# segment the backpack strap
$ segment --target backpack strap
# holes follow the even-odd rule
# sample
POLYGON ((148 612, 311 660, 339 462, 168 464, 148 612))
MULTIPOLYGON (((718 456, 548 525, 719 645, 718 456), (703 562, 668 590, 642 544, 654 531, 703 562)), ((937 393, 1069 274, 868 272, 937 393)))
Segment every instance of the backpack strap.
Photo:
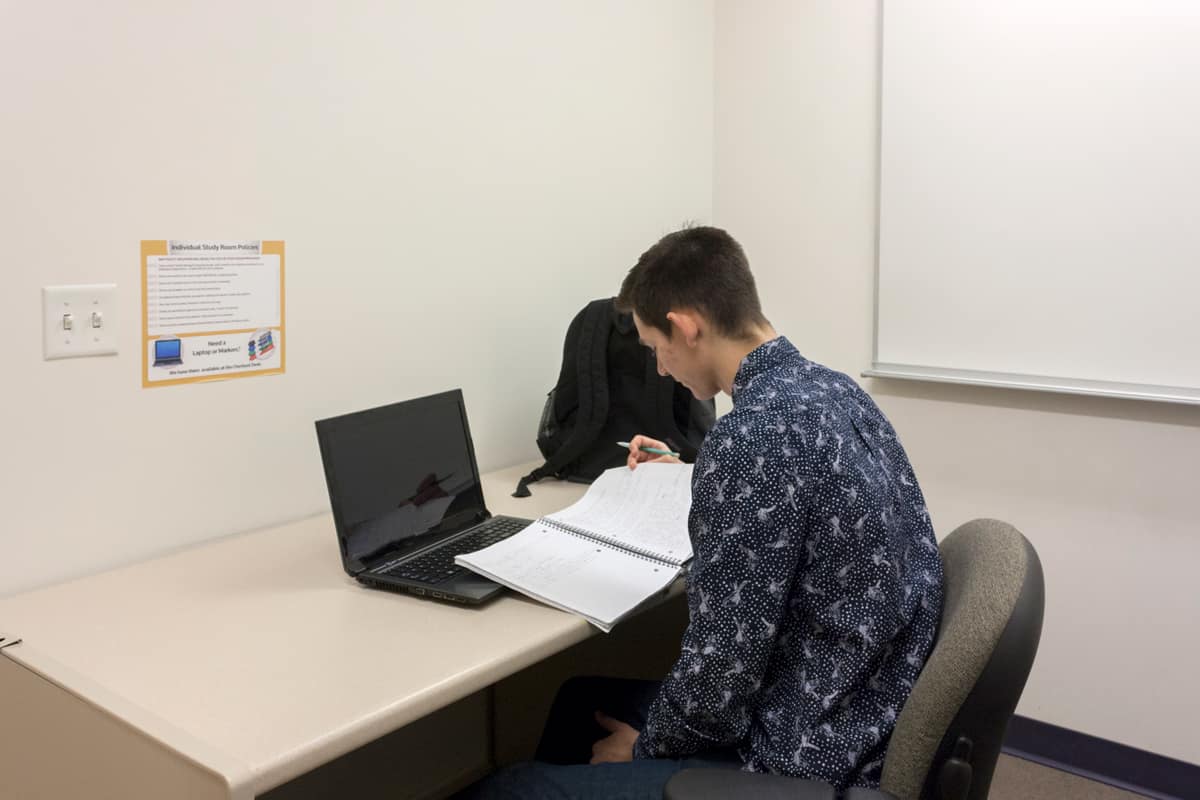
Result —
POLYGON ((646 406, 652 411, 651 419, 655 421, 652 434, 661 437, 671 450, 679 450, 678 436, 680 432, 674 418, 673 406, 676 382, 673 378, 659 375, 655 356, 648 352, 647 361, 647 369, 645 386, 646 392, 646 406))
POLYGON ((613 322, 613 298, 591 301, 585 308, 576 357, 576 372, 578 384, 579 404, 575 425, 569 437, 545 463, 521 479, 513 493, 514 497, 530 497, 529 484, 556 474, 575 459, 584 454, 601 431, 608 416, 609 400, 607 377, 607 350, 613 322))
POLYGON ((700 401, 692 397, 689 407, 689 429, 697 441, 702 441, 716 423, 716 409, 714 400, 700 401))
POLYGON ((673 450, 680 451, 682 460, 693 460, 704 437, 715 421, 715 405, 713 401, 701 401, 695 398, 690 391, 670 377, 659 376, 653 355, 648 358, 648 367, 646 383, 648 407, 652 409, 657 428, 663 438, 673 450), (681 427, 675 411, 676 394, 681 392, 687 395, 688 418, 685 426, 681 427))

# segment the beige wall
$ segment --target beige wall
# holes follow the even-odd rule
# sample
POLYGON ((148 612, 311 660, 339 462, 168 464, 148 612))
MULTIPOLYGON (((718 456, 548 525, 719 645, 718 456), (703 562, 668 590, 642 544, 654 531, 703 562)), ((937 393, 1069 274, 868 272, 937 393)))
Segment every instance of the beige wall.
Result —
MULTIPOLYGON (((311 424, 315 418, 462 384, 483 469, 533 457, 533 429, 542 396, 555 376, 564 325, 583 301, 612 291, 621 271, 655 237, 686 219, 714 219, 745 242, 772 318, 807 355, 853 374, 870 364, 875 236, 877 7, 867 0, 729 0, 713 6, 687 1, 585 3, 534 2, 421 3, 304 7, 289 3, 27 4, 6 8, 0 28, 0 228, 5 242, 0 298, 6 431, 0 474, 6 517, 0 539, 0 595, 318 510, 327 504, 311 424), (142 391, 138 375, 137 242, 169 237, 284 238, 288 245, 288 376, 142 391), (41 360, 39 289, 46 284, 103 281, 120 284, 120 356, 49 364, 41 360)), ((902 433, 943 534, 972 516, 1000 516, 1023 528, 1043 555, 1049 603, 1042 648, 1020 710, 1025 715, 1195 762, 1200 751, 1190 723, 1200 711, 1197 631, 1200 597, 1192 578, 1200 547, 1193 511, 1200 437, 1198 408, 878 381, 868 385, 902 433)))
MULTIPOLYGON (((1200 658, 1200 591, 1196 588, 1195 567, 1200 561, 1200 537, 1195 512, 1200 484, 1200 408, 930 384, 872 381, 866 384, 896 425, 914 463, 941 536, 972 517, 993 516, 1015 523, 1035 543, 1046 569, 1047 607, 1040 652, 1018 713, 1195 763, 1200 761, 1200 742, 1192 724, 1200 710, 1200 685, 1195 675, 1200 658)), ((714 220, 743 241, 759 280, 768 315, 806 355, 854 375, 871 365, 877 163, 878 8, 866 0, 726 0, 717 4, 714 220)))
POLYGON ((566 324, 586 300, 614 293, 624 271, 653 239, 685 220, 711 216, 713 5, 692 0, 573 2, 550 0, 391 3, 183 2, 5 3, 0 13, 0 210, 3 441, 0 463, 0 595, 328 508, 312 422, 316 419, 458 386, 464 389, 482 470, 531 459, 541 403, 556 376, 566 324), (287 376, 145 390, 140 385, 139 240, 163 238, 284 239, 287 247, 287 376), (40 288, 45 285, 115 281, 119 287, 118 357, 43 362, 40 288))

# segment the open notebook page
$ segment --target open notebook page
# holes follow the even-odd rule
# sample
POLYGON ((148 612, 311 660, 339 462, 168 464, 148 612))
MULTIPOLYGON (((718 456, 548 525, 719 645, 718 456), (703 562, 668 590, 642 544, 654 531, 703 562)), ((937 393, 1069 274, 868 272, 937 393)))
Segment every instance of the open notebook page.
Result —
POLYGON ((565 611, 579 614, 608 633, 617 621, 655 593, 668 587, 679 573, 678 568, 654 562, 592 542, 537 521, 517 534, 482 550, 457 556, 456 563, 535 599, 565 611))
POLYGON ((692 466, 687 464, 643 463, 634 470, 622 467, 607 470, 594 481, 583 498, 565 509, 545 516, 550 520, 595 533, 622 544, 650 552, 679 565, 686 562, 692 555, 687 523, 691 502, 692 466))

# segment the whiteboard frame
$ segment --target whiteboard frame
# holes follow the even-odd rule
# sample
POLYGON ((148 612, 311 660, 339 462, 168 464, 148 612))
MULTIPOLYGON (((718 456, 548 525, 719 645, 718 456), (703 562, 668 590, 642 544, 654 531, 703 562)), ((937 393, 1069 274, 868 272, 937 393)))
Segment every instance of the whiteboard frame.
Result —
POLYGON ((1184 404, 1200 405, 1200 389, 1056 377, 884 363, 875 362, 873 367, 862 372, 862 377, 887 378, 1038 391, 1184 404))

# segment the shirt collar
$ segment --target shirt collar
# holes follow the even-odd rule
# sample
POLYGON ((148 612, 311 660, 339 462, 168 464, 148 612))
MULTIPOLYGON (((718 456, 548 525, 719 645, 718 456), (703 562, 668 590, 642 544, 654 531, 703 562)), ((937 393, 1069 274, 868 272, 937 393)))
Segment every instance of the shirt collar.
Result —
POLYGON ((783 336, 779 336, 762 344, 749 353, 741 362, 732 386, 732 395, 736 401, 738 394, 761 376, 799 357, 797 349, 783 336))

